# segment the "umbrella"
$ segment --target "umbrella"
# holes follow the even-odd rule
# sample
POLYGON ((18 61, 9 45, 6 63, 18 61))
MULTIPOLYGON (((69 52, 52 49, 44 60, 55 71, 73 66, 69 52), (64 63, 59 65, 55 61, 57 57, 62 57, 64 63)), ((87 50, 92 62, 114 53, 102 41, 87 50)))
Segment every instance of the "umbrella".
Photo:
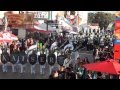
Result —
POLYGON ((10 43, 15 40, 18 40, 17 36, 14 35, 8 32, 1 32, 0 35, 0 42, 3 43, 1 42, 6 42, 10 43))
POLYGON ((94 63, 82 65, 88 70, 94 71, 107 73, 112 74, 120 74, 120 65, 117 61, 113 60, 106 60, 106 61, 94 63))

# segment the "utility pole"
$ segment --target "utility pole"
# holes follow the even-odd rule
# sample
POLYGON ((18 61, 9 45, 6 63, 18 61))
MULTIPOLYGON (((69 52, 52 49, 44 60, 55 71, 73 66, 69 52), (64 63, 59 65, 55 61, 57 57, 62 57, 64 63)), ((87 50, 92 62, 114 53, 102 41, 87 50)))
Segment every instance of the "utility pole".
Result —
POLYGON ((49 20, 53 19, 52 18, 52 11, 48 11, 48 19, 46 21, 46 29, 48 32, 48 28, 49 20))
POLYGON ((48 32, 48 19, 46 22, 46 29, 48 32))

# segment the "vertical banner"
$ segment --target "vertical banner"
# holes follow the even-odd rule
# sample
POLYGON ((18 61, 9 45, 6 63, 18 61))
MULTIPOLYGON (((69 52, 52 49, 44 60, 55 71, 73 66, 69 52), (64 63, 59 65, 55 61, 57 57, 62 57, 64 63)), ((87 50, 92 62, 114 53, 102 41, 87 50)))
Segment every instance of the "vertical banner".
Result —
POLYGON ((115 35, 114 48, 114 60, 116 60, 120 59, 120 18, 116 18, 115 24, 114 37, 115 35))

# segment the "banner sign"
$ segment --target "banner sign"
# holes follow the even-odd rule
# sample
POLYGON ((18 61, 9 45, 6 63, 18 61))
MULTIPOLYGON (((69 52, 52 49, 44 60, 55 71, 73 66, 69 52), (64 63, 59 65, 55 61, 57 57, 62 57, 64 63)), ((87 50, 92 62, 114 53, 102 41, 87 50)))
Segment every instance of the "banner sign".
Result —
POLYGON ((48 19, 49 13, 49 11, 35 11, 33 12, 34 14, 34 18, 39 19, 48 19))
POLYGON ((19 27, 23 25, 24 17, 24 15, 22 14, 16 14, 10 13, 6 13, 5 15, 7 18, 8 26, 12 25, 10 26, 15 27, 19 27))
POLYGON ((21 27, 27 27, 27 25, 30 25, 28 26, 33 25, 34 19, 34 14, 32 13, 22 13, 18 14, 6 12, 5 15, 5 16, 7 19, 7 23, 8 27, 16 28, 21 27))
POLYGON ((115 25, 114 34, 115 38, 114 45, 114 60, 116 60, 120 59, 120 18, 116 18, 115 25))

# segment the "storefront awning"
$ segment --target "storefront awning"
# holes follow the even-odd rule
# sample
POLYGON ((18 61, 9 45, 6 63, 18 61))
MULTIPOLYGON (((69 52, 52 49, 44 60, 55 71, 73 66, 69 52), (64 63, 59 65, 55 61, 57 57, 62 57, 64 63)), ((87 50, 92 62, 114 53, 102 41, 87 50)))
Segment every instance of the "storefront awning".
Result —
POLYGON ((50 34, 52 32, 50 31, 41 30, 33 28, 29 28, 25 30, 33 32, 38 32, 46 34, 50 34))

